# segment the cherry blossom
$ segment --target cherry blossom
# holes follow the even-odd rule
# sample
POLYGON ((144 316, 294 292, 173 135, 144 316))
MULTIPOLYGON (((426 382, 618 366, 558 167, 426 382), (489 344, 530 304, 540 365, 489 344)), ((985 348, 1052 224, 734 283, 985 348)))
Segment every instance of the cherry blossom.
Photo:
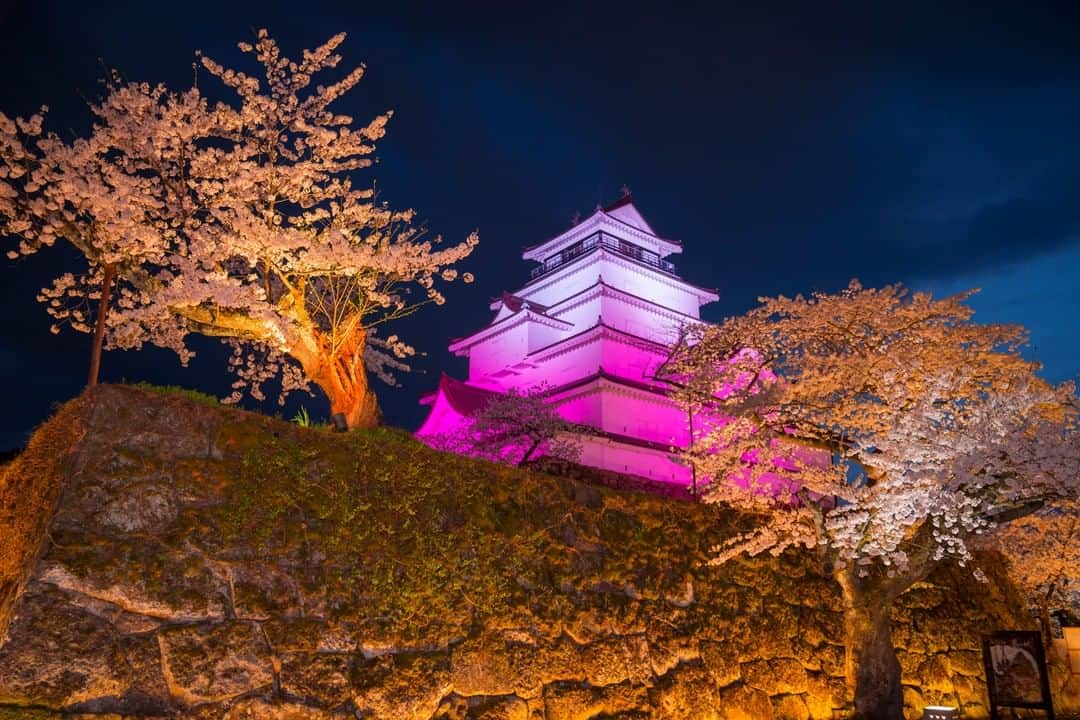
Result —
POLYGON ((551 388, 543 384, 524 390, 512 388, 504 393, 492 393, 490 400, 468 419, 468 424, 451 433, 422 437, 423 441, 438 449, 517 466, 523 466, 541 456, 574 462, 580 458, 582 447, 578 437, 588 429, 577 426, 560 416, 556 407, 546 400, 551 388))
POLYGON ((235 70, 200 55, 201 67, 236 97, 233 103, 210 101, 198 86, 179 93, 158 85, 110 80, 105 98, 91 108, 96 121, 91 136, 68 143, 42 132, 42 116, 12 120, 0 114, 0 234, 16 238, 15 256, 30 254, 62 237, 84 253, 89 267, 85 275, 64 274, 39 296, 54 317, 83 332, 91 329, 85 303, 100 299, 107 346, 134 350, 147 343, 174 350, 185 364, 193 354, 185 342, 191 332, 222 338, 234 347, 230 367, 238 374, 233 399, 246 390, 261 398, 263 382, 278 377, 284 393, 316 383, 330 399, 332 412, 345 414, 351 427, 370 425, 378 421, 377 403, 368 385, 367 370, 390 383, 415 350, 394 335, 375 340, 376 328, 446 299, 436 283, 458 279, 454 265, 469 255, 478 243, 475 232, 459 244, 446 246, 414 224, 414 211, 392 209, 370 188, 354 184, 353 174, 373 165, 375 143, 385 134, 389 111, 362 126, 330 106, 359 83, 365 69, 360 65, 329 84, 312 86, 315 75, 338 67, 343 34, 291 61, 263 29, 254 43, 240 43, 240 51, 254 55, 262 77, 235 70))
POLYGON ((895 598, 946 560, 970 563, 972 539, 1057 500, 1075 500, 1080 492, 1080 436, 1077 432, 1077 398, 1072 384, 1052 385, 1037 376, 1038 365, 1023 358, 1026 331, 1016 326, 975 324, 965 295, 940 299, 894 286, 867 290, 853 282, 843 293, 763 299, 759 307, 718 325, 689 327, 662 371, 682 403, 697 413, 695 441, 685 453, 700 477, 712 478, 703 497, 762 513, 761 525, 716 547, 714 562, 721 563, 741 554, 779 553, 795 545, 813 549, 843 591, 849 679, 858 717, 901 717, 899 670, 889 634, 889 610, 895 598))

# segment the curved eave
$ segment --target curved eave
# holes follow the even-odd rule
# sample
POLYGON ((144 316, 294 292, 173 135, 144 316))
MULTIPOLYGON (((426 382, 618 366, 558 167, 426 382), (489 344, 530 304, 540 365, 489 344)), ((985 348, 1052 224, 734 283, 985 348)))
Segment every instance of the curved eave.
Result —
MULTIPOLYGON (((702 300, 701 305, 719 300, 718 289, 699 286, 689 282, 677 275, 667 273, 651 266, 621 254, 613 252, 602 247, 597 247, 591 249, 567 263, 549 272, 532 279, 523 286, 515 293, 525 297, 541 283, 548 283, 560 280, 568 274, 579 271, 589 264, 581 261, 594 256, 598 257, 602 254, 615 260, 620 260, 628 263, 635 268, 640 268, 653 273, 668 283, 677 283, 687 289, 702 300)), ((550 307, 554 308, 561 304, 561 300, 550 307)))
POLYGON ((463 421, 474 414, 499 393, 471 385, 442 373, 438 388, 434 391, 421 396, 420 404, 432 406, 428 416, 416 433, 419 437, 438 433, 440 428, 448 425, 448 419, 463 421))
POLYGON ((468 336, 454 340, 448 347, 449 351, 459 355, 466 352, 473 346, 496 334, 507 331, 520 324, 530 322, 535 322, 558 330, 567 331, 573 329, 574 325, 566 321, 537 312, 527 308, 495 322, 468 336))
POLYGON ((606 372, 601 367, 597 372, 587 376, 552 389, 546 393, 545 397, 551 398, 558 403, 558 396, 589 385, 605 382, 659 397, 670 398, 672 392, 664 388, 606 372))
POLYGON ((610 334, 618 338, 622 338, 625 343, 646 347, 659 355, 667 355, 668 347, 660 343, 611 326, 602 321, 576 334, 558 340, 528 353, 526 357, 540 362, 546 359, 544 355, 555 349, 564 350, 571 350, 583 343, 593 341, 593 336, 599 335, 610 334))
POLYGON ((682 243, 651 234, 601 210, 597 210, 593 215, 577 225, 556 236, 537 244, 525 247, 521 258, 539 262, 555 253, 600 229, 605 223, 626 234, 627 239, 656 245, 660 257, 682 252, 682 243))

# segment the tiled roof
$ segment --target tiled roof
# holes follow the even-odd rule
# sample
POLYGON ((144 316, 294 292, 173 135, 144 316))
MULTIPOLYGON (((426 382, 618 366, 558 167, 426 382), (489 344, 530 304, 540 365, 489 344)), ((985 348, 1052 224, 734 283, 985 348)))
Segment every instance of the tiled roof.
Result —
POLYGON ((610 212, 624 206, 633 204, 633 199, 631 193, 626 193, 617 201, 603 208, 603 212, 610 212))
POLYGON ((514 313, 518 312, 527 303, 529 308, 540 314, 544 314, 550 307, 519 297, 508 292, 504 291, 499 299, 505 305, 514 313))
POLYGON ((443 372, 440 378, 439 389, 456 412, 463 416, 470 416, 483 409, 499 393, 474 386, 455 379, 443 372))

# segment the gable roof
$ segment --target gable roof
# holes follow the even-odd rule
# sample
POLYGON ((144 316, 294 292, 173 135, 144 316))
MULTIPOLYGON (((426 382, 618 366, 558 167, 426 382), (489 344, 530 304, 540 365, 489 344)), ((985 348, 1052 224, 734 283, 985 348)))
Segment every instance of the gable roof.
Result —
POLYGON ((657 235, 635 206, 631 194, 628 193, 617 201, 603 208, 602 212, 630 226, 654 236, 657 235))
POLYGON ((682 242, 676 241, 658 236, 637 209, 630 195, 626 195, 615 202, 605 207, 597 206, 595 211, 588 217, 557 235, 541 242, 524 248, 522 257, 527 260, 543 261, 549 253, 554 253, 575 242, 601 229, 616 235, 624 234, 628 241, 654 251, 662 257, 675 253, 682 253, 682 242))

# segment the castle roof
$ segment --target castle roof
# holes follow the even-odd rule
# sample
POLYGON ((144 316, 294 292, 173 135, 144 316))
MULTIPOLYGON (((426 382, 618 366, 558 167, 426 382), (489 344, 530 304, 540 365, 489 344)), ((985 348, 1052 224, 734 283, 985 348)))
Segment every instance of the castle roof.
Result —
MULTIPOLYGON (((627 193, 617 201, 605 207, 600 211, 607 215, 652 236, 656 236, 655 232, 637 209, 630 193, 627 193)), ((678 241, 667 241, 674 243, 678 241)))
POLYGON ((522 255, 523 259, 541 261, 569 245, 598 230, 625 237, 625 239, 657 253, 661 257, 682 252, 682 242, 659 237, 637 209, 631 196, 627 194, 619 200, 605 207, 598 206, 595 212, 584 220, 558 235, 540 243, 526 247, 522 255))
POLYGON ((456 379, 443 372, 440 377, 439 385, 437 389, 421 398, 421 404, 428 404, 434 401, 435 397, 441 392, 455 412, 465 417, 471 416, 483 409, 493 398, 497 397, 500 393, 475 386, 456 379))
MULTIPOLYGON (((441 392, 451 406, 458 414, 468 417, 483 409, 494 398, 505 393, 479 387, 454 378, 443 372, 437 389, 421 397, 420 404, 424 405, 431 404, 441 392)), ((595 373, 547 390, 545 395, 552 397, 585 386, 598 380, 604 380, 612 383, 658 396, 670 396, 670 391, 660 387, 607 372, 601 366, 595 373)))
POLYGON ((545 314, 550 306, 544 305, 513 294, 504 290, 500 297, 493 299, 490 306, 492 310, 497 310, 500 303, 512 313, 516 313, 526 306, 530 309, 540 314, 545 314))

